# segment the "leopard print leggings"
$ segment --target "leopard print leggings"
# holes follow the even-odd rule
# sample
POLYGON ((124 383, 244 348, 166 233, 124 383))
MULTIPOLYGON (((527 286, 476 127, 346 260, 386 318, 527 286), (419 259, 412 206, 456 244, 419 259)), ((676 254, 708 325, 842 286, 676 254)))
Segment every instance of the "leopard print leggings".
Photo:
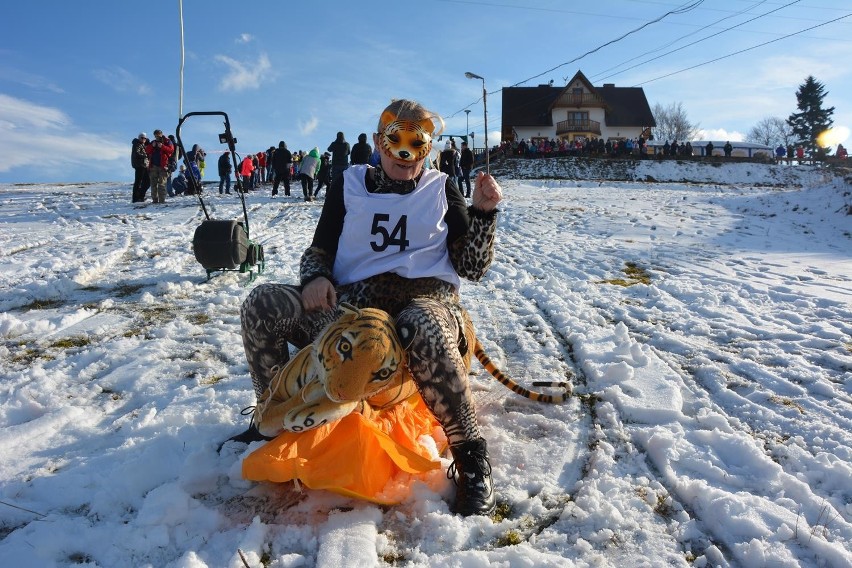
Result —
MULTIPOLYGON (((396 319, 398 332, 404 344, 409 342, 409 367, 422 398, 441 425, 451 445, 462 442, 482 438, 476 419, 475 409, 465 368, 459 346, 463 336, 463 328, 454 310, 437 300, 429 298, 416 298, 400 311, 396 319)), ((301 287, 281 284, 263 284, 253 289, 241 307, 241 327, 243 342, 255 393, 258 398, 268 387, 279 367, 289 361, 289 343, 300 349, 309 344, 324 327, 337 319, 337 311, 307 314, 301 306, 301 287)))

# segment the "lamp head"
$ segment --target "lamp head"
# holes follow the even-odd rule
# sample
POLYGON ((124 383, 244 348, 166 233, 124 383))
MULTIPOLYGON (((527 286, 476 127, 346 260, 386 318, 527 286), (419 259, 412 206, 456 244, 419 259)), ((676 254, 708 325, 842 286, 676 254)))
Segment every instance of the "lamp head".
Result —
POLYGON ((484 81, 484 78, 476 74, 469 72, 465 72, 465 77, 471 79, 479 79, 484 81))

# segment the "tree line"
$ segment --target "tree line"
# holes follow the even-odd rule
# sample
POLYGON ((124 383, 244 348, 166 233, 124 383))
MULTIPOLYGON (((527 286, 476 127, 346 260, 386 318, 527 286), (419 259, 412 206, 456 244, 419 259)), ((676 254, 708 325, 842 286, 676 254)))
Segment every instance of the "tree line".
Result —
MULTIPOLYGON (((801 145, 809 156, 813 157, 830 155, 832 149, 819 138, 833 126, 834 107, 823 108, 823 102, 828 93, 824 85, 809 75, 796 91, 797 111, 792 113, 785 119, 778 117, 765 117, 751 128, 745 137, 745 141, 765 145, 774 148, 781 144, 785 147, 801 145)), ((664 106, 658 103, 653 106, 652 111, 657 125, 651 130, 654 140, 695 140, 700 130, 699 124, 692 122, 682 104, 678 102, 664 106)))

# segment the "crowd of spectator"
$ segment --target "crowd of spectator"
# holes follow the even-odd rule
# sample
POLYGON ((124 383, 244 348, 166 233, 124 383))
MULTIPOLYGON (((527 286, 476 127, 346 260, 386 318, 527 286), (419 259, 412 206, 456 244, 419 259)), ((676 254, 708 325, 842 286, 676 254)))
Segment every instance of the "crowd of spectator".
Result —
MULTIPOLYGON (((359 134, 357 143, 350 147, 343 132, 339 132, 326 151, 320 155, 318 149, 290 151, 285 141, 242 158, 235 173, 230 152, 224 151, 217 160, 220 194, 231 194, 232 175, 241 182, 237 187, 245 191, 255 191, 271 184, 271 196, 279 195, 279 187, 283 187, 284 196, 290 197, 291 182, 301 181, 305 201, 311 201, 350 165, 368 163, 374 165, 378 164, 378 155, 368 142, 366 133, 359 134)), ((166 196, 191 195, 201 191, 204 176, 206 152, 196 143, 184 157, 174 135, 164 136, 161 130, 156 130, 154 140, 149 140, 144 132, 132 140, 131 165, 134 170, 132 202, 144 202, 150 187, 153 203, 165 203, 166 196)), ((650 143, 643 138, 610 139, 578 137, 572 141, 542 138, 530 140, 503 141, 495 151, 501 155, 530 158, 557 157, 668 157, 713 156, 716 149, 711 141, 702 148, 693 148, 691 142, 665 141, 662 146, 650 143)), ((470 172, 482 155, 476 156, 464 141, 459 150, 451 139, 433 164, 427 161, 426 166, 446 171, 466 196, 470 196, 470 172)), ((778 163, 806 162, 803 146, 780 145, 775 150, 774 158, 778 163)), ((729 141, 720 150, 727 157, 731 157, 733 148, 729 141)), ((839 144, 835 158, 846 159, 847 150, 839 144)))
MULTIPOLYGON (((377 156, 367 139, 367 133, 361 133, 356 144, 350 148, 343 132, 338 132, 337 137, 321 155, 318 149, 291 151, 284 140, 265 150, 237 158, 236 172, 230 152, 224 150, 217 160, 217 171, 219 178, 219 194, 231 195, 233 175, 233 187, 245 191, 256 191, 271 184, 271 196, 276 197, 281 186, 285 196, 291 196, 291 181, 302 182, 305 201, 313 201, 323 188, 329 187, 333 178, 343 172, 350 164, 377 163, 377 156)), ((197 143, 184 156, 174 136, 163 137, 161 130, 155 130, 155 139, 151 141, 144 132, 132 140, 131 165, 134 170, 134 180, 132 188, 132 203, 145 202, 150 187, 153 203, 164 203, 166 196, 189 195, 202 191, 205 168, 206 153, 197 143)))

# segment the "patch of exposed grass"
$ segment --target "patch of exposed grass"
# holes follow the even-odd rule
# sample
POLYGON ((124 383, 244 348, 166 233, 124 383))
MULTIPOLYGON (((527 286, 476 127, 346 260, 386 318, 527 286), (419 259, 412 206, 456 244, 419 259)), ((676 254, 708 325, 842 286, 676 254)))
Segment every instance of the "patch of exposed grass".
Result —
POLYGON ((21 309, 26 310, 38 310, 55 308, 60 306, 64 304, 64 301, 60 300, 44 299, 37 299, 21 307, 21 309))
POLYGON ((789 408, 793 408, 797 410, 800 414, 804 414, 804 409, 802 406, 791 399, 786 397, 780 397, 776 395, 773 395, 768 399, 772 402, 789 408))
POLYGON ((508 502, 498 502, 494 512, 492 513, 490 518, 494 523, 498 523, 510 517, 512 511, 511 506, 508 502))
POLYGON ((665 494, 659 494, 657 497, 657 501, 653 511, 664 518, 669 519, 671 518, 675 511, 673 506, 671 497, 665 494))
POLYGON ((607 279, 598 281, 597 283, 609 284, 627 287, 637 284, 644 284, 649 285, 651 282, 651 274, 634 262, 626 262, 622 271, 625 275, 625 277, 607 279))
POLYGON ((626 262, 623 271, 628 277, 636 282, 642 283, 647 285, 651 283, 651 278, 649 273, 643 268, 632 262, 626 262))
POLYGON ((55 360, 55 357, 44 352, 44 350, 37 348, 26 348, 11 356, 10 361, 14 363, 20 363, 28 365, 32 364, 35 360, 40 359, 47 361, 55 360))
POLYGON ((121 284, 114 288, 115 296, 118 297, 126 297, 134 294, 144 287, 143 285, 139 284, 128 284, 124 283, 126 284, 121 284))
POLYGON ((221 381, 227 377, 215 375, 214 376, 200 380, 200 384, 205 385, 214 385, 221 381))
POLYGON ((498 538, 495 544, 498 547, 514 546, 519 544, 523 542, 524 540, 523 536, 516 530, 509 530, 498 538))
POLYGON ((205 313, 195 313, 187 316, 187 320, 191 323, 198 325, 203 325, 209 322, 211 319, 209 315, 205 313))
POLYGON ((385 563, 393 566, 400 565, 406 561, 407 559, 406 555, 401 552, 397 551, 393 551, 391 552, 387 552, 382 555, 382 558, 385 563))
POLYGON ((75 337, 63 338, 52 342, 49 347, 60 349, 67 349, 83 347, 91 344, 91 338, 80 336, 75 337))

